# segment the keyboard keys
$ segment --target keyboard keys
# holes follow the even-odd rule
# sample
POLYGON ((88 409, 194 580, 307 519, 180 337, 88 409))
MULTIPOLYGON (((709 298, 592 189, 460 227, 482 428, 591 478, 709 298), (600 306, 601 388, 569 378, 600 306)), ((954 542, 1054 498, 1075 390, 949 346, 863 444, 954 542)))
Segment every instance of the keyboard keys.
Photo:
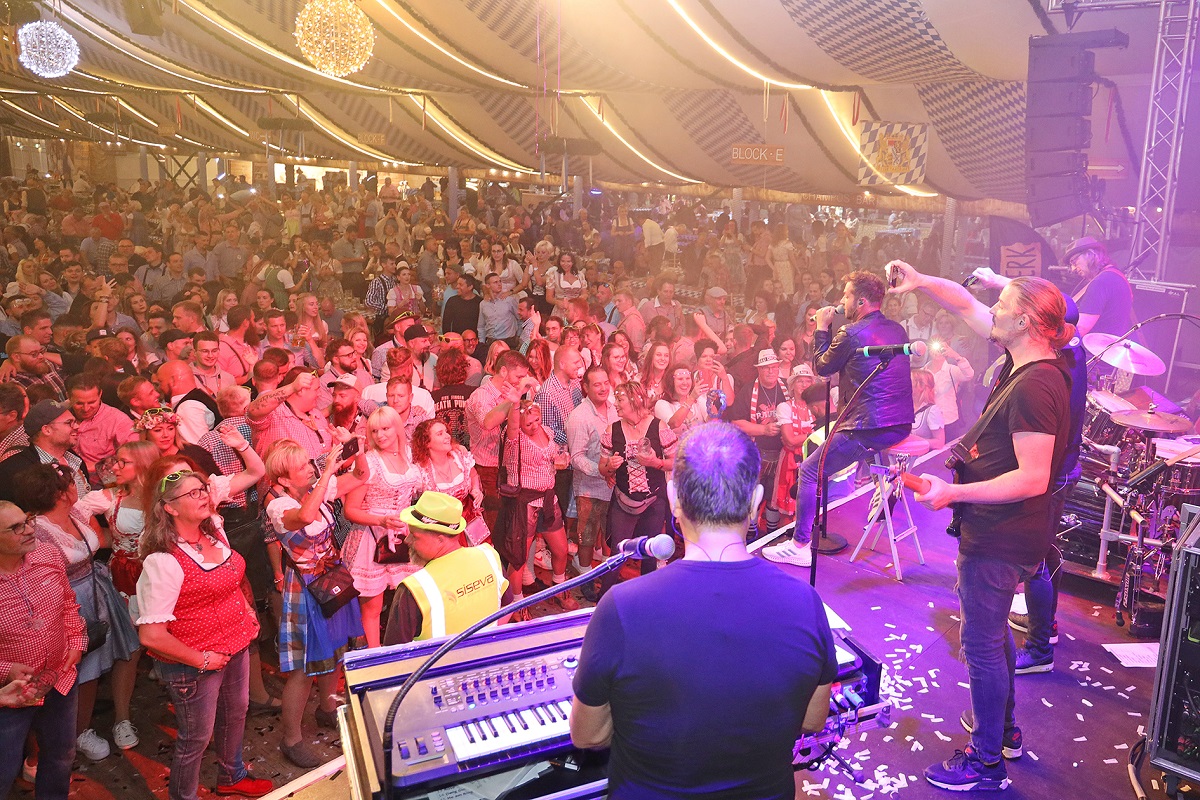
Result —
POLYGON ((501 753, 518 751, 533 745, 538 745, 569 736, 569 702, 561 699, 523 709, 486 716, 447 728, 445 738, 460 763, 501 753))

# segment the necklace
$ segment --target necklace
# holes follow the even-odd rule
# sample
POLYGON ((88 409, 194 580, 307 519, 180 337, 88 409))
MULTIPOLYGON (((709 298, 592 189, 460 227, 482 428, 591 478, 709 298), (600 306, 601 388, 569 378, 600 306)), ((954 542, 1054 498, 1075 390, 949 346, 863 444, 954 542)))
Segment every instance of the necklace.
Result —
POLYGON ((194 541, 189 541, 180 536, 179 541, 183 542, 195 550, 199 554, 203 555, 203 546, 202 541, 206 538, 214 545, 216 544, 215 540, 211 535, 203 534, 194 541))

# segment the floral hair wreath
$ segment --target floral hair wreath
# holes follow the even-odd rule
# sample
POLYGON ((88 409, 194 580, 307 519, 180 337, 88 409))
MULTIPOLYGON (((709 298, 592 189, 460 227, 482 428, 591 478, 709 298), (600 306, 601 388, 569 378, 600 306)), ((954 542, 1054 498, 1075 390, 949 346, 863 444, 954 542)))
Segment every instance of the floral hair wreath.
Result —
POLYGON ((135 430, 142 432, 151 430, 159 425, 164 423, 174 425, 178 425, 178 415, 172 410, 168 408, 156 408, 145 411, 134 425, 135 430))

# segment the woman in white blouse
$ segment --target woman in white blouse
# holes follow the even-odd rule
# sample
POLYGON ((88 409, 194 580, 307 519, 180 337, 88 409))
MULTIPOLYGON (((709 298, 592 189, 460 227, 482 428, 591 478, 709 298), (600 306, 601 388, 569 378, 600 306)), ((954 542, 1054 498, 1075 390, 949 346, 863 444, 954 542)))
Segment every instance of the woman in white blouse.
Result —
MULTIPOLYGON (((67 575, 80 607, 79 612, 91 629, 99 622, 107 623, 108 629, 104 642, 92 641, 78 668, 77 750, 96 762, 107 757, 111 751, 108 742, 91 727, 99 677, 113 669, 136 673, 129 659, 138 649, 138 639, 124 602, 114 587, 107 566, 93 559, 97 551, 110 545, 106 538, 75 506, 79 499, 72 469, 58 464, 44 465, 39 464, 17 474, 13 493, 19 507, 28 513, 36 513, 35 536, 60 548, 66 559, 67 575)), ((118 723, 114 733, 130 724, 128 702, 114 711, 118 723)), ((133 676, 123 675, 125 681, 132 682, 133 676)))

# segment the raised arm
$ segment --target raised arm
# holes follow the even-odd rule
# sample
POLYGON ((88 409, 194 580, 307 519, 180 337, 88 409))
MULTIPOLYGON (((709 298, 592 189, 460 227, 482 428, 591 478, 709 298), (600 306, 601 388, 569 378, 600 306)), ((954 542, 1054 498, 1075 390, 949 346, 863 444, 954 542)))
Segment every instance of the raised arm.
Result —
POLYGON ((992 317, 990 309, 978 300, 965 288, 956 282, 941 278, 922 274, 910 265, 902 261, 894 260, 887 265, 884 271, 900 280, 896 286, 889 289, 889 293, 898 294, 919 290, 935 300, 939 305, 958 316, 978 335, 986 339, 990 337, 992 324, 992 317))

